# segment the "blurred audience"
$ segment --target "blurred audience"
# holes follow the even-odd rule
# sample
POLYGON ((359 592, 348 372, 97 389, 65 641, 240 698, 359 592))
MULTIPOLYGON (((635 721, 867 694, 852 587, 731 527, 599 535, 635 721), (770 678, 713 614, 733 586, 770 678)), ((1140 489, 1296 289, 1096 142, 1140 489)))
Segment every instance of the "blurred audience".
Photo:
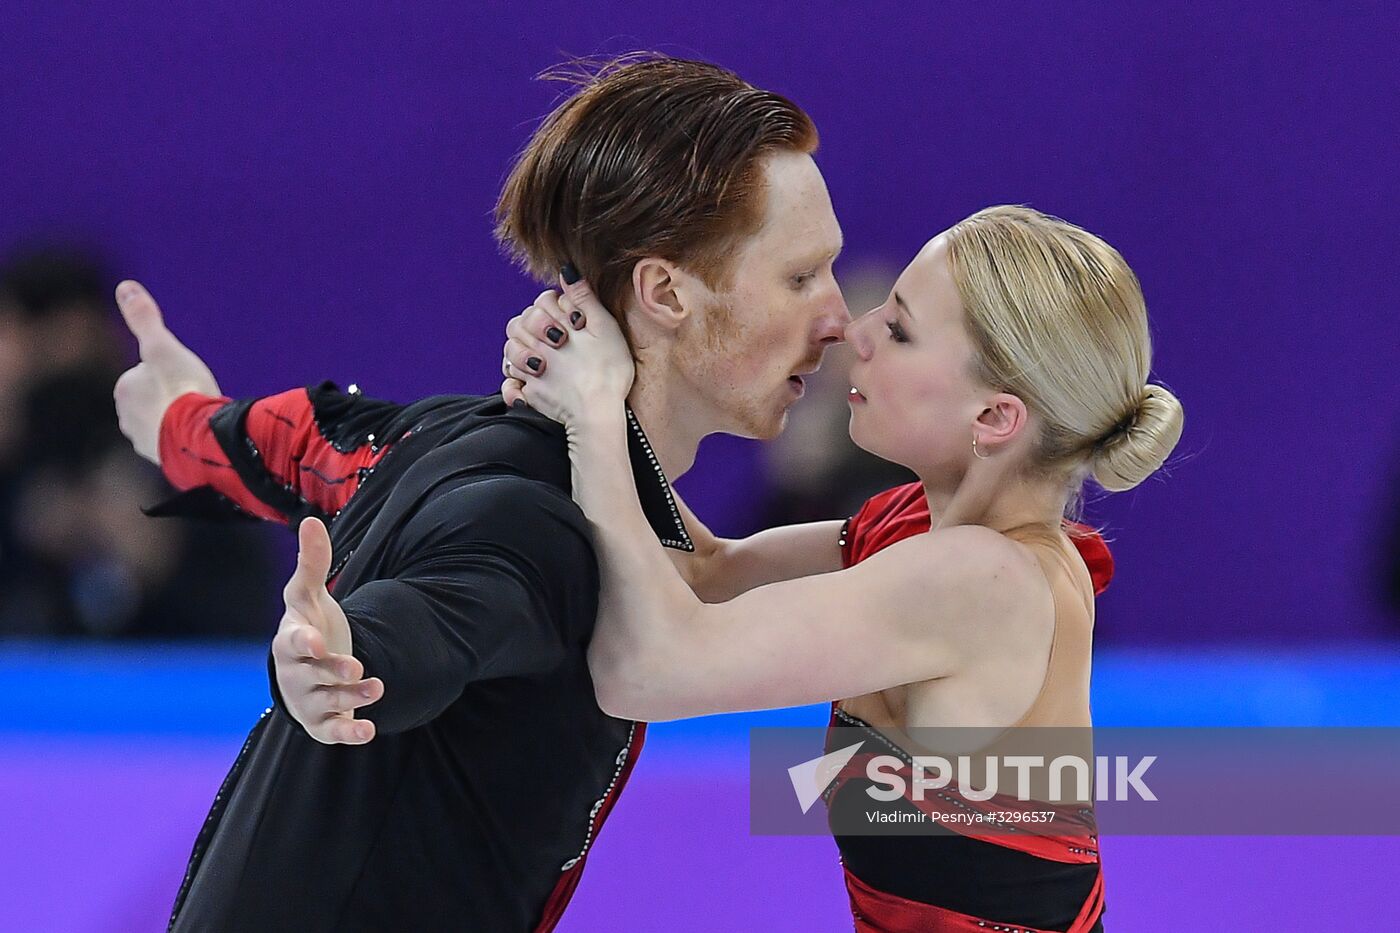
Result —
MULTIPOLYGON (((772 493, 767 501, 768 509, 759 527, 851 517, 869 497, 888 488, 916 480, 906 468, 882 460, 856 446, 849 438, 849 372, 854 356, 848 344, 829 351, 821 370, 806 379, 806 393, 802 401, 790 409, 788 424, 781 436, 763 447, 767 476, 772 493)), ((867 262, 849 265, 839 276, 852 317, 883 304, 898 275, 898 266, 867 262)))
POLYGON ((112 281, 93 259, 71 250, 42 249, 25 252, 0 265, 0 636, 265 636, 275 629, 279 607, 273 563, 263 528, 232 529, 147 517, 140 510, 171 494, 156 469, 135 455, 118 430, 111 392, 128 352, 110 296, 112 281))

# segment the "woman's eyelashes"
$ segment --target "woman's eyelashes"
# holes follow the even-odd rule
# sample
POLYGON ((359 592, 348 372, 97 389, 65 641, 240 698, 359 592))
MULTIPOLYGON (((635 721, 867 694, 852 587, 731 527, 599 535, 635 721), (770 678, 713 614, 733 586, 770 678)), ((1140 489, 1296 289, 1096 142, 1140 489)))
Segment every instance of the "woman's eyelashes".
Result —
POLYGON ((898 320, 891 320, 886 322, 887 330, 888 328, 892 340, 897 343, 905 343, 909 342, 907 334, 898 320))

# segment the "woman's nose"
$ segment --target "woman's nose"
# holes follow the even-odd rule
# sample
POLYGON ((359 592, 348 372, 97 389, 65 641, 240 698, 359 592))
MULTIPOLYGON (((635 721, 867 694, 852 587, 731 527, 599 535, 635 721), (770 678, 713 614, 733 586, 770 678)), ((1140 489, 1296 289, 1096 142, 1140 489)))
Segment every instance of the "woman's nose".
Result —
POLYGON ((870 328, 869 323, 874 312, 872 311, 859 316, 845 326, 845 339, 854 349, 859 358, 868 361, 873 353, 873 342, 870 335, 870 328))

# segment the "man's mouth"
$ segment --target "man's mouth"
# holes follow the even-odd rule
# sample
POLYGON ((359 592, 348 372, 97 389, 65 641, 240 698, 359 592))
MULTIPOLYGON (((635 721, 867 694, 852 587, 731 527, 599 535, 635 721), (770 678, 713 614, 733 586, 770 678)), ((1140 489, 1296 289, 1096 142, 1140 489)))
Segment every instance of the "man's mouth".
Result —
POLYGON ((793 384, 795 388, 801 388, 805 386, 805 377, 812 375, 819 371, 823 361, 821 358, 817 358, 802 369, 788 377, 789 383, 793 384))
POLYGON ((865 402, 866 398, 858 389, 853 386, 849 389, 848 398, 848 402, 865 402))
POLYGON ((799 398, 805 393, 805 378, 820 370, 823 360, 820 355, 813 359, 804 362, 803 368, 789 376, 787 381, 792 392, 799 398))

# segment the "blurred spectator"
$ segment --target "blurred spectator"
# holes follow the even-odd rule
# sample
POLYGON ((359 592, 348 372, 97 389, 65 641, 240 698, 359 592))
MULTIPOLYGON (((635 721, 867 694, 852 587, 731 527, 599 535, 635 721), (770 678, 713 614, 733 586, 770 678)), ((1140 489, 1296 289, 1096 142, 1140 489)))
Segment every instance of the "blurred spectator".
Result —
MULTIPOLYGON (((804 399, 790 409, 787 427, 781 435, 763 448, 771 492, 762 527, 830 519, 843 519, 854 514, 869 497, 888 488, 916 480, 912 472, 859 449, 849 438, 848 375, 854 356, 848 344, 830 350, 820 371, 807 378, 804 399)), ((898 275, 898 268, 875 262, 851 266, 839 276, 852 318, 884 303, 898 275)))
POLYGON ((110 392, 126 356, 115 310, 109 305, 110 282, 93 260, 75 252, 48 249, 24 253, 0 267, 0 635, 196 636, 269 634, 275 627, 278 609, 272 563, 261 529, 228 530, 144 516, 139 509, 170 494, 155 468, 136 456, 119 432, 110 392))

